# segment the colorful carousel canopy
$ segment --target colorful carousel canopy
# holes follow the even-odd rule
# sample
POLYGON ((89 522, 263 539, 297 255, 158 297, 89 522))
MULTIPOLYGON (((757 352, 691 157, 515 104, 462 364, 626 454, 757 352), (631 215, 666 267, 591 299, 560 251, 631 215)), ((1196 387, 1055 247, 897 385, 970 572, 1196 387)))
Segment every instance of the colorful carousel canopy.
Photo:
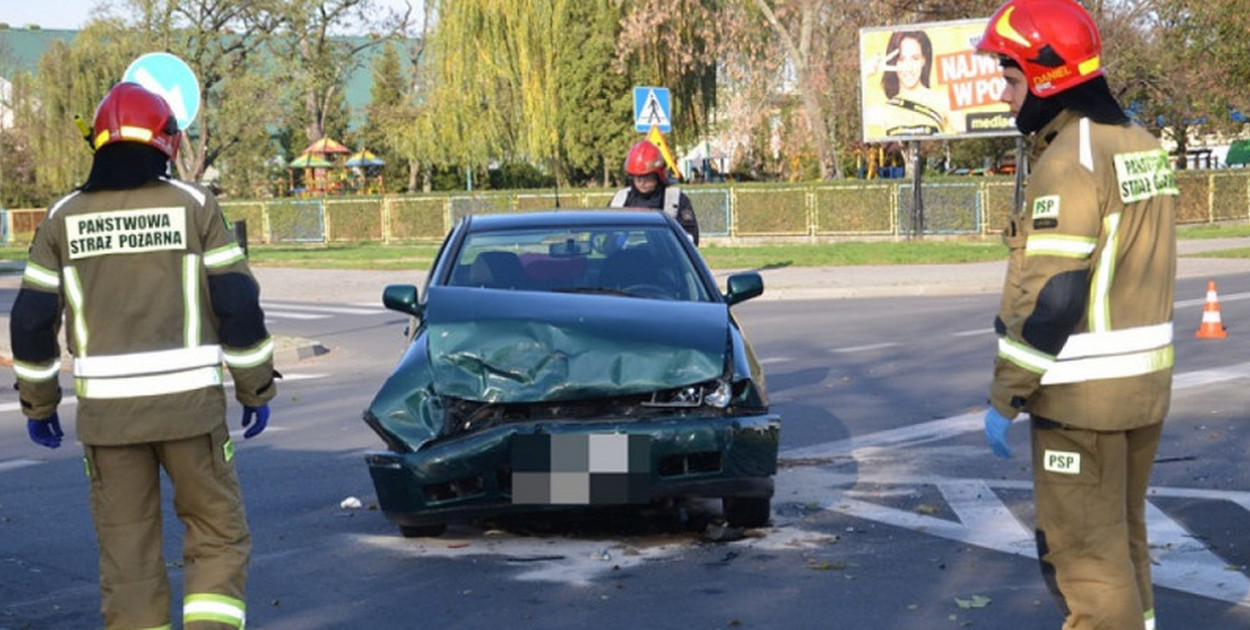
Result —
POLYGON ((377 158, 375 154, 367 150, 361 150, 351 156, 344 164, 349 167, 372 166, 381 166, 386 163, 382 160, 377 158))
POLYGON ((325 168, 333 166, 329 162, 322 158, 309 153, 304 153, 290 162, 288 165, 291 168, 325 168))
POLYGON ((347 154, 351 153, 350 149, 338 142, 327 137, 314 142, 302 153, 311 154, 319 154, 323 155, 332 154, 347 154))

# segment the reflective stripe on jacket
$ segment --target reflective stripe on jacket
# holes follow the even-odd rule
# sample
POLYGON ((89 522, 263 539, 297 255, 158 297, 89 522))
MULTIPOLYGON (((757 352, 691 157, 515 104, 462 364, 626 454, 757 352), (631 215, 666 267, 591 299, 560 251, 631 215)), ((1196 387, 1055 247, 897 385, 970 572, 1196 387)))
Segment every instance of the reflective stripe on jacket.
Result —
MULTIPOLYGON (((272 342, 263 326, 254 284, 242 250, 230 234, 215 198, 201 188, 174 180, 161 180, 133 189, 73 193, 52 206, 33 240, 21 290, 57 294, 60 300, 25 300, 41 309, 64 309, 76 393, 80 399, 77 421, 78 439, 87 444, 104 445, 179 439, 209 432, 224 418, 223 363, 232 370, 239 400, 257 406, 273 396, 272 342), (211 291, 214 278, 238 278, 230 286, 244 286, 243 306, 211 291), (222 337, 226 311, 247 311, 250 331, 222 337)), ((33 418, 50 414, 61 397, 57 380, 60 357, 20 357, 15 347, 15 366, 24 407, 29 407, 33 418)), ((49 338, 43 347, 55 348, 56 326, 42 326, 29 334, 49 338)), ((23 321, 60 321, 59 313, 21 313, 23 321)))
MULTIPOLYGON (((679 219, 678 213, 680 202, 681 192, 679 187, 674 185, 669 185, 665 187, 663 205, 661 209, 672 218, 679 219)), ((625 207, 631 188, 628 186, 617 191, 610 203, 608 207, 617 208, 621 208, 625 207)))
POLYGON ((1011 252, 999 317, 1000 339, 990 403, 1009 417, 1021 409, 1072 426, 1098 430, 1122 430, 1161 421, 1169 404, 1173 356, 1171 323, 1175 272, 1174 197, 1179 193, 1168 159, 1155 138, 1139 127, 1097 124, 1066 110, 1038 134, 1035 166, 1028 180, 1025 209, 1006 240, 1011 252))

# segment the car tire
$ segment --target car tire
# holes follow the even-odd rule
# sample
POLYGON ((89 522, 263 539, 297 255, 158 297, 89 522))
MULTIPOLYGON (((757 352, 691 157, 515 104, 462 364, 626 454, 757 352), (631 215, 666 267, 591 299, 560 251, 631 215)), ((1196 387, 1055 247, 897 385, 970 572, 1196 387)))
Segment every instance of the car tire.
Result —
POLYGON ((771 515, 771 497, 724 497, 722 501, 723 507, 723 516, 729 525, 740 527, 760 527, 765 525, 769 522, 771 515))
POLYGON ((429 525, 400 525, 399 528, 401 535, 406 538, 427 537, 435 537, 439 536, 445 532, 447 528, 447 524, 431 524, 429 525))

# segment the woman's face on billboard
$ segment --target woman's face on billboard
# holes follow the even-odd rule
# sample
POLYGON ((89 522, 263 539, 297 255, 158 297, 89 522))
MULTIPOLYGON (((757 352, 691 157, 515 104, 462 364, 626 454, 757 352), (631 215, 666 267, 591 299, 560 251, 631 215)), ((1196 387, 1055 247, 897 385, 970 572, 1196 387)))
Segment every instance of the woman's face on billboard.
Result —
POLYGON ((912 38, 904 38, 899 43, 899 54, 896 65, 899 82, 903 89, 911 90, 921 87, 921 75, 926 62, 920 43, 912 38))

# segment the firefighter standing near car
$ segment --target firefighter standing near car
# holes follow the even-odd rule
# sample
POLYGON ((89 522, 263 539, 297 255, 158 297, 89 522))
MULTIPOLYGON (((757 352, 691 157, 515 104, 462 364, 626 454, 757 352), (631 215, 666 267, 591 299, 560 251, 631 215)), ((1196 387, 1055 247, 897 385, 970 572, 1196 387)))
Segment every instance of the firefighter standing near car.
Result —
POLYGON ((1020 131, 1035 141, 1022 216, 1012 218, 1005 238, 1011 252, 997 327, 1000 336, 985 431, 992 450, 1002 458, 1012 455, 1006 439, 1009 423, 1020 411, 1030 414, 1038 555, 1044 577, 1065 615, 1064 630, 1155 628, 1145 514, 1145 492, 1170 399, 1173 361, 1172 316, 1175 270, 1174 197, 1179 193, 1167 156, 1155 138, 1129 120, 1110 92, 1100 64, 1101 38, 1089 14, 1073 0, 1010 0, 993 15, 977 50, 999 57, 1007 87, 1000 99, 1010 104, 1020 131))
POLYGON ((659 148, 649 140, 641 140, 633 145, 626 158, 625 169, 631 185, 618 191, 608 205, 615 208, 651 208, 660 209, 677 221, 697 246, 699 241, 699 227, 691 201, 677 186, 668 184, 668 173, 664 157, 659 148))
POLYGON ((60 356, 58 337, 63 308, 78 404, 76 431, 84 446, 92 512, 100 554, 101 607, 107 629, 170 629, 170 589, 163 557, 159 469, 163 468, 173 485, 175 510, 185 527, 183 627, 190 629, 244 628, 245 584, 251 541, 233 461, 234 451, 225 420, 226 406, 222 375, 223 358, 233 377, 236 397, 244 406, 245 439, 264 430, 275 391, 271 341, 258 300, 259 290, 211 192, 166 176, 182 136, 168 103, 135 83, 118 83, 98 106, 90 141, 96 150, 87 183, 51 206, 36 233, 11 318, 11 337, 21 405, 31 438, 45 447, 58 448, 63 434, 58 417, 60 356))

